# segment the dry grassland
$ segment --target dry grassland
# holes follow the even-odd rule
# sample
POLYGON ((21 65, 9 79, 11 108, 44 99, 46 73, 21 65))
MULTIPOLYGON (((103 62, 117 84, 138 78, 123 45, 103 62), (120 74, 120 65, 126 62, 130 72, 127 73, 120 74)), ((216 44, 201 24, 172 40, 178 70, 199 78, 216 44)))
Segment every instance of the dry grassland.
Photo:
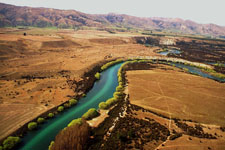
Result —
MULTIPOLYGON (((197 76, 188 74, 177 70, 169 70, 156 69, 152 70, 128 71, 127 73, 129 85, 129 90, 130 100, 131 104, 134 104, 153 111, 167 116, 173 118, 188 119, 202 123, 213 124, 218 125, 225 126, 225 91, 225 84, 219 83, 215 81, 197 76)), ((164 67, 168 69, 168 66, 164 66, 164 67)))

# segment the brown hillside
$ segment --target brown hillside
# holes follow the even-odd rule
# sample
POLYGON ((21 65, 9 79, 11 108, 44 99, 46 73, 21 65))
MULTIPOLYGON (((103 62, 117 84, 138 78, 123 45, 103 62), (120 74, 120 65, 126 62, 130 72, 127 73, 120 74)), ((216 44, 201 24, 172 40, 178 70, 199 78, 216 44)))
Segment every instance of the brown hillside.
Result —
POLYGON ((196 34, 203 34, 217 36, 225 36, 225 27, 220 26, 213 24, 199 24, 189 20, 184 20, 176 18, 173 19, 169 18, 144 18, 112 13, 103 15, 93 15, 87 14, 73 10, 62 10, 47 8, 20 7, 6 4, 0 3, 0 27, 11 26, 27 26, 46 27, 53 26, 61 28, 74 28, 82 26, 97 27, 113 27, 138 28, 154 30, 164 30, 175 31, 183 33, 196 34))

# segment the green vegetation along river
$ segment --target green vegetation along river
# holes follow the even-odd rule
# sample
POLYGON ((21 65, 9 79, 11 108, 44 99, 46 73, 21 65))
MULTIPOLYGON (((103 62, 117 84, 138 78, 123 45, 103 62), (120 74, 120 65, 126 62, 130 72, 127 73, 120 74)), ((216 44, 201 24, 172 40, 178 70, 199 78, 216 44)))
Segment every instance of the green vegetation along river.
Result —
MULTIPOLYGON (((58 132, 68 125, 68 123, 74 119, 81 117, 81 116, 91 108, 98 108, 98 104, 103 101, 105 101, 110 98, 114 96, 113 95, 118 84, 117 74, 118 70, 122 64, 123 63, 119 63, 107 69, 101 73, 101 77, 100 80, 96 81, 92 89, 87 93, 86 97, 82 98, 78 103, 77 105, 55 116, 55 118, 49 120, 44 124, 39 126, 39 129, 35 131, 30 132, 22 139, 22 143, 20 147, 17 149, 22 150, 47 150, 49 145, 51 141, 53 141, 58 132)), ((183 64, 175 63, 171 63, 174 64, 176 67, 181 68, 186 68, 190 71, 189 72, 197 74, 204 77, 210 78, 216 80, 225 81, 207 74, 203 72, 198 68, 192 66, 188 66, 183 64)))
POLYGON ((91 108, 98 108, 98 104, 103 101, 105 101, 110 98, 113 97, 113 93, 115 92, 116 88, 118 85, 117 73, 122 63, 119 63, 109 68, 101 73, 101 77, 100 80, 96 81, 92 89, 87 93, 86 97, 80 99, 77 105, 68 109, 61 113, 55 116, 55 118, 48 120, 42 125, 39 126, 38 130, 29 132, 29 133, 22 138, 22 142, 20 147, 17 149, 22 150, 47 150, 50 143, 54 139, 58 132, 68 125, 72 120, 80 117, 91 108))

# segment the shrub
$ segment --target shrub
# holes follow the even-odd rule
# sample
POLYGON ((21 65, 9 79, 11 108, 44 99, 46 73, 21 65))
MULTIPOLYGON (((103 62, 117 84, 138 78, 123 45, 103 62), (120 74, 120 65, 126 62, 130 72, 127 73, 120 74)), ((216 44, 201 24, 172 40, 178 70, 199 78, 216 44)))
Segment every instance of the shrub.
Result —
POLYGON ((99 102, 99 107, 100 109, 104 109, 104 110, 108 108, 107 104, 105 102, 101 102, 100 104, 99 102))
POLYGON ((68 108, 72 106, 68 103, 65 103, 64 106, 64 108, 68 108))
POLYGON ((42 123, 46 120, 45 119, 41 117, 40 116, 37 120, 37 123, 41 124, 42 123))
POLYGON ((119 92, 123 90, 123 86, 122 85, 118 85, 116 88, 116 91, 119 92))
POLYGON ((4 147, 4 150, 10 150, 11 149, 21 141, 19 137, 17 137, 9 136, 8 138, 3 141, 3 146, 2 150, 4 147))
POLYGON ((54 116, 54 114, 53 113, 49 113, 48 116, 49 118, 53 118, 54 116))
POLYGON ((113 96, 115 99, 119 99, 122 95, 122 93, 120 92, 114 92, 113 96))
POLYGON ((106 103, 107 106, 110 107, 114 104, 116 103, 116 99, 115 98, 111 98, 107 100, 106 103))
POLYGON ((221 73, 211 73, 212 75, 216 77, 221 79, 225 79, 225 75, 221 73))
POLYGON ((182 69, 186 72, 189 72, 189 69, 188 68, 184 68, 182 69))
POLYGON ((77 125, 75 124, 81 125, 82 123, 82 118, 78 118, 73 120, 66 126, 69 127, 73 125, 77 125))
POLYGON ((37 128, 37 123, 35 122, 30 122, 28 125, 28 129, 31 130, 33 130, 37 128))
POLYGON ((98 116, 99 114, 95 108, 93 108, 89 109, 85 114, 84 113, 82 117, 88 120, 92 119, 93 118, 98 116))
POLYGON ((63 106, 59 106, 57 110, 60 112, 61 112, 65 109, 64 108, 63 106))
POLYGON ((76 105, 78 101, 75 99, 70 99, 69 102, 70 105, 73 106, 71 105, 76 105))
POLYGON ((0 146, 0 150, 3 150, 3 148, 4 147, 0 146))
POLYGON ((118 78, 118 82, 122 82, 122 77, 120 75, 118 78))
POLYGON ((223 67, 225 67, 225 64, 220 63, 216 63, 215 65, 214 63, 214 66, 223 67))
POLYGON ((95 75, 95 77, 98 81, 100 78, 100 73, 98 71, 95 75))

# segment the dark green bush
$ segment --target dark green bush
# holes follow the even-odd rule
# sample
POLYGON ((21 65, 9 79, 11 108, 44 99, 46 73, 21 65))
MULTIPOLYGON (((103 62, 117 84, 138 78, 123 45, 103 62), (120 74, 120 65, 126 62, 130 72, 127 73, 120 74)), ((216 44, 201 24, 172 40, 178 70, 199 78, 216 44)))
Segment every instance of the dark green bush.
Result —
POLYGON ((0 150, 3 150, 3 148, 4 147, 0 146, 0 150))
POLYGON ((3 141, 3 146, 4 150, 10 150, 11 149, 21 141, 19 137, 17 137, 9 136, 8 138, 3 141))
POLYGON ((42 123, 46 120, 45 119, 41 117, 40 116, 37 120, 37 123, 41 124, 42 123))
POLYGON ((93 108, 89 109, 85 114, 84 113, 82 117, 88 120, 92 119, 93 118, 98 116, 99 114, 95 108, 93 108))
POLYGON ((60 112, 61 112, 65 109, 64 108, 63 106, 59 106, 57 110, 60 112))
POLYGON ((53 113, 49 113, 48 116, 49 118, 53 118, 54 116, 54 114, 53 113))
POLYGON ((76 105, 78 101, 75 99, 70 99, 69 102, 70 105, 73 106, 71 105, 76 105))
POLYGON ((28 125, 28 129, 31 130, 33 130, 37 128, 37 123, 35 122, 30 122, 28 125))

